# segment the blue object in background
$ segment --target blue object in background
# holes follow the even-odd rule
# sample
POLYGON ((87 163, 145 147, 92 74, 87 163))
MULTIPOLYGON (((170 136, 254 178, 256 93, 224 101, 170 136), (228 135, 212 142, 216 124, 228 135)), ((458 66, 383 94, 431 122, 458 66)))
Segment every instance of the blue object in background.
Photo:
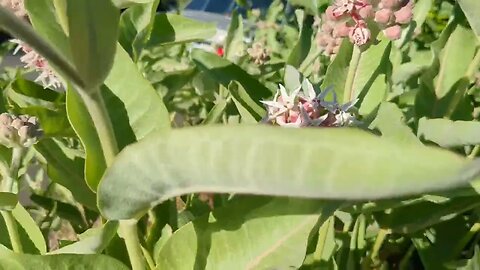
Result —
MULTIPOLYGON (((192 1, 186 8, 186 9, 202 11, 220 14, 228 14, 232 12, 236 8, 238 8, 238 6, 234 0, 192 0, 192 1)), ((262 9, 267 8, 271 4, 273 0, 251 0, 252 8, 257 8, 262 9)))

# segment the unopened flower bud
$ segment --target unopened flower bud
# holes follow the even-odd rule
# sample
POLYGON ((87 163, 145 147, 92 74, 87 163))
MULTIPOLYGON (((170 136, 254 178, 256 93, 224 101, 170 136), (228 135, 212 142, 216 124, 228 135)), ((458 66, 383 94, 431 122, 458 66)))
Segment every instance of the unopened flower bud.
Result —
POLYGON ((5 145, 5 146, 10 147, 12 146, 16 136, 16 129, 10 126, 6 126, 2 125, 1 127, 0 125, 0 142, 5 145))
POLYGON ((364 23, 360 23, 353 27, 350 32, 349 35, 351 41, 358 46, 361 46, 367 43, 370 39, 371 35, 370 31, 366 26, 364 23))
POLYGON ((386 8, 391 9, 395 7, 398 3, 398 0, 381 0, 380 5, 382 8, 386 8))
POLYGON ((382 24, 386 24, 389 23, 392 17, 393 12, 389 9, 381 9, 375 13, 375 22, 382 24))
POLYGON ((333 12, 334 8, 333 6, 328 6, 325 12, 325 13, 327 17, 327 19, 331 20, 335 20, 338 19, 334 16, 333 12))
POLYGON ((12 121, 11 126, 18 130, 19 129, 24 125, 24 121, 23 120, 19 118, 16 118, 12 121))
POLYGON ((346 23, 342 23, 338 25, 337 25, 335 29, 335 36, 341 37, 345 37, 349 35, 350 30, 350 26, 349 28, 346 23))
POLYGON ((413 16, 412 9, 413 8, 411 2, 410 2, 405 6, 403 7, 399 10, 395 12, 394 13, 395 18, 395 22, 401 24, 407 24, 411 22, 413 16))
POLYGON ((12 121, 12 116, 11 118, 10 114, 6 113, 2 113, 1 115, 0 113, 0 125, 10 125, 12 121))
POLYGON ((401 36, 402 30, 400 26, 399 25, 396 25, 389 27, 384 30, 383 29, 383 34, 384 32, 385 36, 391 40, 396 40, 400 38, 401 36))
POLYGON ((21 144, 24 144, 29 138, 29 127, 27 126, 23 126, 18 129, 18 133, 19 139, 21 144))
POLYGON ((359 9, 358 12, 358 13, 362 19, 366 19, 372 16, 373 12, 373 8, 372 5, 365 5, 365 6, 359 9))

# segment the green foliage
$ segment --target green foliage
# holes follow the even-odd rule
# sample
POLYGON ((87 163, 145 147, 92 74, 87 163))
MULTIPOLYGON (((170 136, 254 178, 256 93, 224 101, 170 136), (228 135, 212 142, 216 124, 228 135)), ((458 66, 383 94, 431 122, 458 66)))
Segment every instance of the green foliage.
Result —
MULTIPOLYGON (((20 116, 17 122, 37 118, 43 134, 32 148, 8 148, 0 145, 0 269, 312 269, 478 269, 479 252, 480 130, 480 22, 477 15, 480 7, 476 0, 416 0, 411 22, 402 25, 401 37, 394 41, 373 18, 362 25, 360 14, 345 13, 342 18, 355 17, 346 37, 339 38, 338 20, 330 29, 324 12, 332 0, 274 1, 267 10, 251 10, 251 1, 236 1, 247 11, 233 11, 228 32, 217 29, 216 23, 194 20, 181 14, 189 1, 137 0, 25 0, 26 18, 19 18, 0 6, 0 27, 29 45, 18 48, 17 57, 31 69, 6 67, 0 71, 0 111, 20 116), (348 35, 366 35, 367 27, 371 35, 364 46, 353 45, 348 35), (64 86, 49 90, 48 78, 58 79, 64 86), (157 13, 157 8, 175 7, 177 12, 157 13), (285 123, 301 128, 281 128, 285 123)), ((11 133, 12 123, 0 116, 0 141, 20 135, 20 128, 11 133)), ((9 59, 13 43, 0 44, 0 59, 9 59)), ((374 16, 380 7, 372 0, 374 16)), ((402 16, 396 11, 390 23, 402 16)))

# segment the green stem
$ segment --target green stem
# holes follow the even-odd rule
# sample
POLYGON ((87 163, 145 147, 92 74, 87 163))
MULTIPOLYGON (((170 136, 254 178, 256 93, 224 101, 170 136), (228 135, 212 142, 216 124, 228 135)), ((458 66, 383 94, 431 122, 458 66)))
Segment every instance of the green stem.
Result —
POLYGON ((13 192, 14 183, 18 180, 18 173, 23 157, 25 151, 24 148, 19 147, 15 147, 12 151, 12 157, 10 166, 9 170, 9 174, 6 178, 6 190, 9 192, 13 192))
POLYGON ((124 238, 132 268, 132 270, 142 270, 146 269, 146 266, 143 254, 141 245, 139 243, 138 233, 137 229, 137 225, 135 220, 124 220, 120 222, 120 228, 123 238, 124 238))
POLYGON ((79 92, 93 120, 98 135, 105 159, 107 167, 111 165, 119 151, 117 143, 112 124, 102 97, 100 89, 95 90, 97 91, 84 91, 90 94, 83 93, 83 91, 79 91, 79 92))
POLYGON ((380 229, 375 241, 374 246, 373 245, 371 256, 370 255, 371 260, 374 264, 378 263, 378 255, 382 245, 385 240, 387 235, 389 234, 388 230, 382 229, 380 229))
POLYGON ((405 255, 401 260, 399 264, 399 265, 398 269, 403 270, 408 269, 410 259, 413 254, 414 250, 415 252, 415 247, 414 245, 410 245, 410 246, 405 254, 405 255))
MULTIPOLYGON (((8 192, 13 192, 14 183, 18 181, 18 174, 21 164, 25 150, 21 147, 14 147, 12 153, 12 157, 8 175, 5 180, 6 180, 6 188, 8 192)), ((17 225, 14 217, 11 211, 0 211, 6 225, 13 251, 19 253, 23 253, 23 250, 18 231, 17 225)))
MULTIPOLYGON (((113 127, 99 88, 97 91, 84 91, 91 94, 86 94, 80 91, 83 100, 92 118, 99 137, 100 142, 107 166, 111 165, 119 151, 113 127)), ((131 264, 133 270, 142 270, 146 269, 145 261, 143 255, 141 246, 139 240, 136 224, 137 220, 124 220, 120 222, 120 230, 124 238, 131 264)))
POLYGON ((344 90, 343 102, 346 103, 352 100, 353 98, 354 91, 353 90, 353 86, 355 78, 360 61, 361 55, 361 51, 359 47, 358 46, 354 46, 352 56, 350 63, 348 72, 345 85, 344 90))
POLYGON ((79 76, 75 68, 59 53, 53 48, 33 30, 31 26, 23 20, 18 18, 4 7, 0 6, 0 28, 4 29, 13 36, 25 42, 41 55, 45 57, 53 66, 55 66, 57 71, 61 72, 64 77, 79 87, 83 89, 84 85, 83 81, 79 76))
POLYGON ((155 263, 152 257, 149 252, 145 248, 141 247, 143 254, 146 260, 147 264, 151 270, 155 269, 155 263))
POLYGON ((23 253, 23 250, 18 231, 15 219, 11 211, 0 211, 5 223, 12 247, 14 252, 21 253, 23 253))
POLYGON ((469 159, 474 159, 478 154, 480 150, 480 145, 476 145, 468 156, 469 159))

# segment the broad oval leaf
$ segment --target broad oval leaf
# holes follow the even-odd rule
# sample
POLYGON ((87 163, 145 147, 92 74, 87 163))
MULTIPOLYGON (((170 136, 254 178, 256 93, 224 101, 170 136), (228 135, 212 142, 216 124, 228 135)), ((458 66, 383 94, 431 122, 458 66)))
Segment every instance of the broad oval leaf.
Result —
POLYGON ((339 204, 338 202, 327 203, 313 200, 303 200, 287 198, 266 198, 249 197, 239 199, 222 208, 216 209, 212 214, 199 218, 176 231, 165 244, 156 259, 157 263, 157 269, 250 269, 287 269, 291 267, 297 269, 301 266, 305 256, 309 235, 312 229, 316 224, 321 225, 334 211, 339 204))
POLYGON ((480 144, 480 122, 470 121, 453 121, 446 119, 434 119, 420 118, 418 125, 418 136, 424 139, 435 143, 443 147, 453 147, 480 144))
POLYGON ((173 130, 167 134, 158 132, 136 144, 127 147, 119 156, 104 176, 98 191, 100 211, 109 219, 127 219, 140 216, 151 207, 171 197, 194 192, 218 192, 339 199, 375 199, 417 194, 464 184, 479 173, 476 166, 465 167, 469 162, 459 156, 444 150, 385 139, 354 129, 286 129, 264 126, 231 126, 227 127, 202 127, 173 130))
POLYGON ((72 269, 85 270, 89 269, 116 270, 128 270, 129 268, 115 259, 104 255, 50 255, 44 256, 20 254, 14 253, 0 248, 0 269, 14 269, 31 270, 44 269, 67 270, 72 269))
POLYGON ((118 26, 120 14, 119 10, 114 6, 110 0, 67 0, 67 11, 69 30, 69 39, 73 61, 79 74, 82 77, 85 84, 85 91, 97 91, 97 87, 102 84, 109 73, 114 59, 118 34, 118 26))

